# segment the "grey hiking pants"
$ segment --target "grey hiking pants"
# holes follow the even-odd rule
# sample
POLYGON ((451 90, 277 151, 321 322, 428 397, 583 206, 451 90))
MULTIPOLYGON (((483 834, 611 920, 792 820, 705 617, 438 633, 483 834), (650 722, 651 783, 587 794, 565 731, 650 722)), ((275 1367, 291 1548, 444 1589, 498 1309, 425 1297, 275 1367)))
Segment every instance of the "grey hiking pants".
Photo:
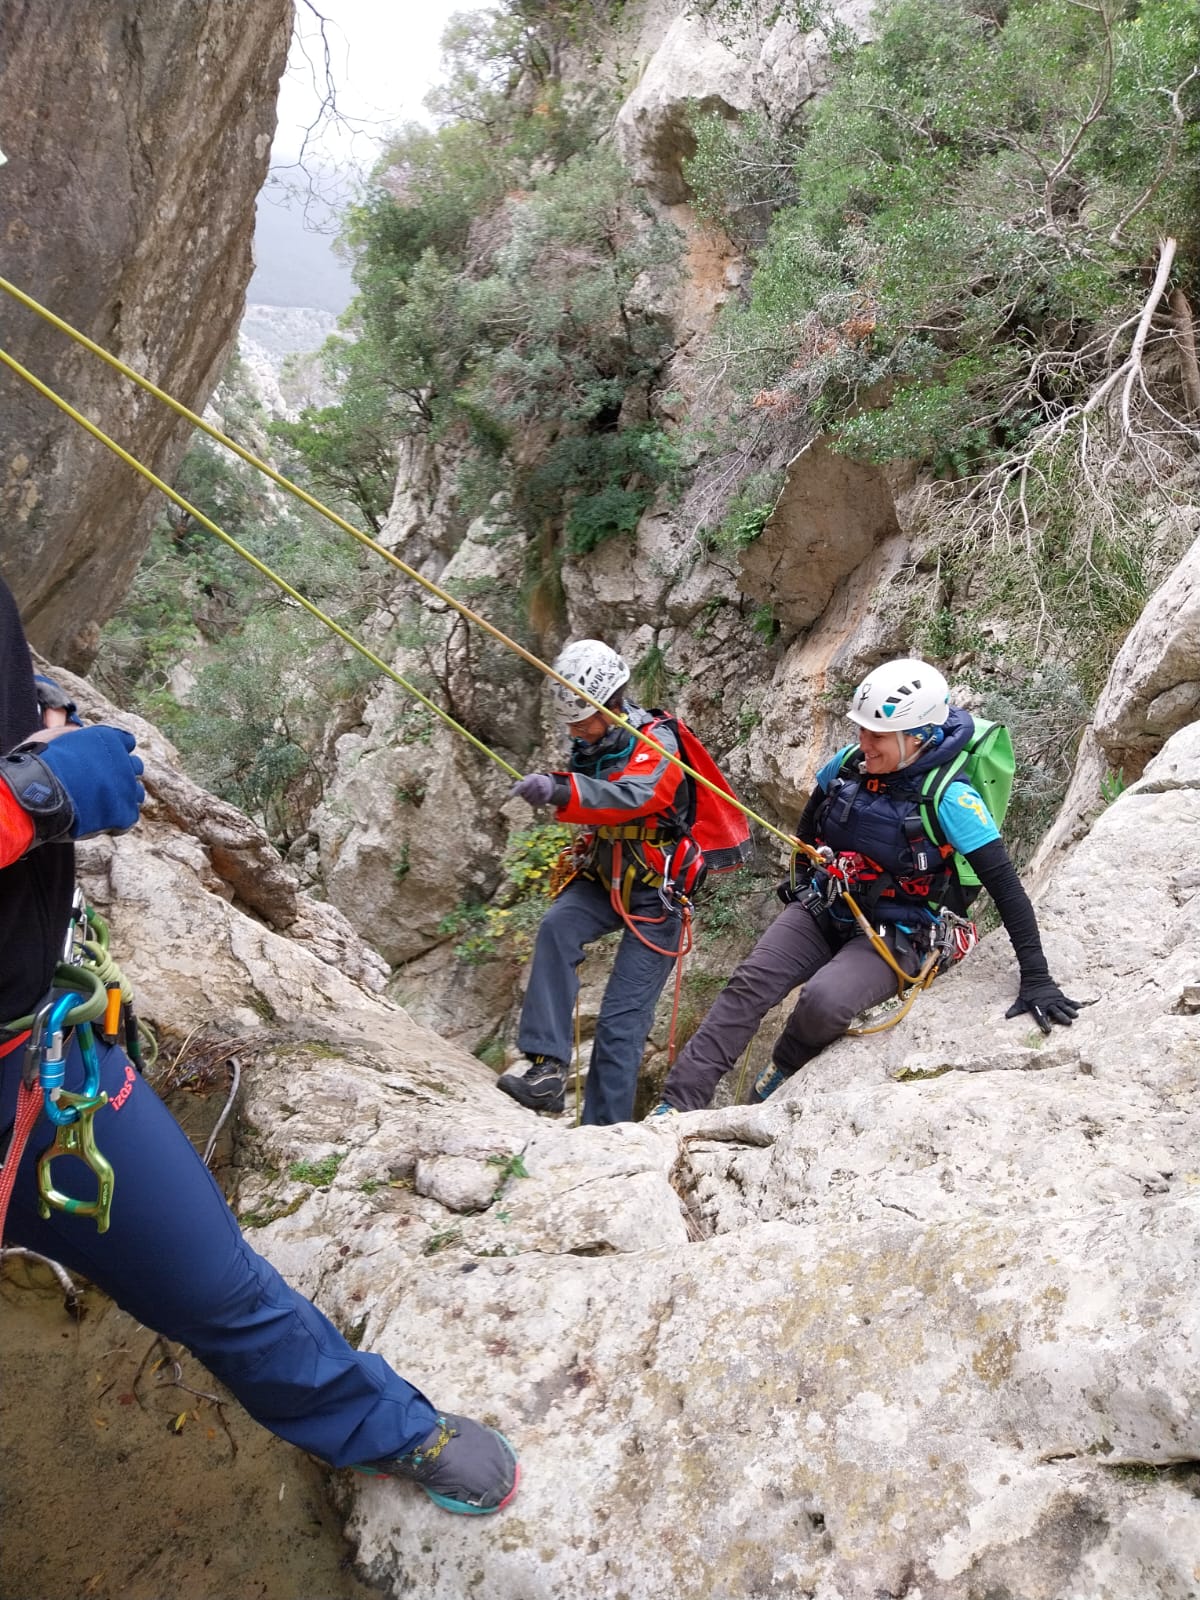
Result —
MULTIPOLYGON (((775 1065, 789 1073, 803 1066, 828 1044, 845 1033, 856 1013, 896 993, 896 976, 863 935, 857 932, 845 943, 827 937, 813 914, 796 902, 786 905, 747 958, 740 964, 673 1065, 664 1088, 664 1100, 681 1111, 708 1107, 721 1077, 735 1067, 766 1013, 799 985, 804 986, 771 1054, 775 1065)), ((901 964, 916 970, 911 961, 897 954, 901 964)))
MULTIPOLYGON (((579 985, 578 970, 588 943, 625 925, 611 904, 609 891, 595 880, 578 876, 551 904, 540 925, 517 1037, 518 1047, 525 1055, 540 1054, 569 1063, 573 1054, 573 1015, 579 985)), ((639 1071, 657 1000, 675 963, 672 956, 655 953, 626 928, 619 945, 596 1025, 582 1116, 583 1123, 605 1125, 632 1120, 639 1071)), ((666 913, 655 889, 637 885, 630 898, 633 916, 660 920, 637 924, 644 937, 662 950, 676 951, 680 941, 680 914, 666 913)))

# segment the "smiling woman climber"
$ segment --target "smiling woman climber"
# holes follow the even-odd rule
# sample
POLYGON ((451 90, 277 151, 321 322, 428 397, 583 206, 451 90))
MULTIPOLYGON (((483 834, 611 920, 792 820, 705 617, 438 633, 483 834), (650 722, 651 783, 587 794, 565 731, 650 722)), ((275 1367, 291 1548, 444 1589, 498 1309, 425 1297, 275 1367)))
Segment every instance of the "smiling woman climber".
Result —
MULTIPOLYGON (((191 1349, 264 1427, 335 1466, 413 1480, 446 1510, 475 1515, 498 1511, 514 1497, 518 1475, 514 1452, 502 1435, 465 1417, 443 1413, 375 1354, 354 1350, 322 1313, 247 1245, 224 1197, 180 1127, 116 1042, 100 1044, 96 1056, 77 1028, 68 1042, 63 1086, 69 1095, 88 1085, 96 1072, 108 1099, 91 1111, 89 1133, 100 1156, 92 1170, 81 1161, 54 1161, 57 1198, 40 1207, 38 1161, 56 1137, 48 1117, 71 1102, 32 1094, 22 1064, 50 1082, 56 1063, 52 1037, 27 1052, 28 1022, 0 1028, 0 1199, 11 1190, 6 1238, 88 1277, 140 1322, 191 1349), (59 1206, 97 1208, 97 1175, 112 1168, 112 1190, 107 1219, 59 1206)), ((47 1001, 66 1006, 70 990, 55 988, 56 969, 72 919, 75 877, 74 840, 133 827, 145 797, 133 735, 113 727, 68 725, 74 711, 46 680, 36 682, 13 596, 0 579, 0 787, 0 1018, 26 1019, 47 1001)))
MULTIPOLYGON (((1020 974, 1018 997, 1006 1016, 1028 1013, 1045 1033, 1074 1021, 1078 1007, 1050 977, 1035 915, 983 798, 969 782, 952 777, 933 804, 937 839, 926 838, 918 801, 929 775, 960 758, 976 732, 970 714, 950 705, 947 682, 932 665, 910 658, 886 663, 867 676, 854 693, 847 714, 858 729, 858 744, 846 747, 821 768, 796 832, 805 845, 823 847, 900 967, 915 975, 937 927, 938 909, 952 897, 955 855, 963 857, 993 899, 1016 953, 1020 974)), ((806 885, 781 885, 784 909, 735 972, 672 1067, 653 1117, 707 1107, 721 1077, 735 1065, 768 1011, 799 986, 800 994, 751 1097, 761 1101, 848 1029, 856 1013, 895 994, 896 977, 830 884, 830 873, 817 869, 806 885)))

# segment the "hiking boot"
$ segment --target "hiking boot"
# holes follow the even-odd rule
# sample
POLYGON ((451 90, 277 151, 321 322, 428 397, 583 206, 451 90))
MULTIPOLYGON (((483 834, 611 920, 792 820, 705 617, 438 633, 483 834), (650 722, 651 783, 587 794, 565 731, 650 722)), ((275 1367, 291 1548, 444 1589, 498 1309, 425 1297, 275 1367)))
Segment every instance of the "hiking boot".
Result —
POLYGON ((652 1109, 643 1120, 648 1121, 681 1114, 677 1108, 664 1101, 652 1109))
POLYGON ((352 1470, 368 1476, 407 1478, 419 1484, 436 1504, 448 1511, 471 1515, 486 1515, 505 1508, 515 1496, 520 1473, 515 1452, 502 1434, 460 1415, 440 1414, 432 1431, 417 1448, 400 1456, 355 1466, 352 1470))
POLYGON ((760 1072, 754 1082, 747 1098, 747 1104, 759 1104, 766 1100, 794 1075, 795 1069, 787 1070, 772 1064, 760 1072))
POLYGON ((497 1087, 523 1106, 536 1111, 558 1113, 564 1110, 567 1072, 566 1064, 556 1059, 540 1055, 529 1056, 529 1064, 523 1073, 507 1072, 497 1080, 497 1087))

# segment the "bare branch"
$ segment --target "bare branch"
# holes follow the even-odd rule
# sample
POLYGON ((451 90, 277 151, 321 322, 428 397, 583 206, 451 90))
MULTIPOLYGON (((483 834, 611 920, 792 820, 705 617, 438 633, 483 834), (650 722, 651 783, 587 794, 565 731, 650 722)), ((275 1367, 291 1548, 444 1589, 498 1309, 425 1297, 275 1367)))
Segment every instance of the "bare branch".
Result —
POLYGON ((65 1308, 75 1320, 79 1321, 81 1310, 81 1292, 67 1271, 58 1262, 39 1253, 22 1247, 13 1246, 0 1249, 0 1262, 13 1258, 18 1258, 46 1268, 55 1278, 63 1294, 65 1308))
POLYGON ((1121 235, 1128 225, 1150 201, 1161 186, 1171 169, 1185 125, 1185 118, 1181 104, 1181 96, 1192 81, 1200 77, 1200 65, 1194 67, 1173 91, 1158 90, 1159 93, 1169 94, 1176 125, 1155 175, 1145 190, 1115 226, 1109 236, 1109 242, 1115 245, 1119 243, 1121 235))
POLYGON ((1142 374, 1142 357, 1152 318, 1166 290, 1177 246, 1174 238, 1163 240, 1160 250, 1159 264, 1152 289, 1143 311, 1124 370, 1126 374, 1121 407, 1122 427, 1127 438, 1133 433, 1130 415, 1131 395, 1135 382, 1145 383, 1142 374))

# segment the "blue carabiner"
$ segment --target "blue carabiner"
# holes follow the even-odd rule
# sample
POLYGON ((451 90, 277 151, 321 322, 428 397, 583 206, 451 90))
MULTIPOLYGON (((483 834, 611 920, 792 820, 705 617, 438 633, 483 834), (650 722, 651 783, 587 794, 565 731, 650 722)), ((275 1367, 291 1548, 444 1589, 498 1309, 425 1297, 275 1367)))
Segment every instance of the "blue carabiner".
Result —
POLYGON ((71 992, 51 1001, 42 1034, 41 1057, 38 1072, 38 1080, 42 1090, 46 1115, 58 1127, 78 1121, 82 1110, 88 1110, 87 1102, 95 1100, 99 1092, 100 1069, 91 1026, 83 1023, 76 1029, 85 1070, 84 1081, 79 1098, 83 1103, 60 1107, 56 1101, 65 1080, 65 1051, 62 1027, 66 1016, 78 1003, 78 996, 71 992))

